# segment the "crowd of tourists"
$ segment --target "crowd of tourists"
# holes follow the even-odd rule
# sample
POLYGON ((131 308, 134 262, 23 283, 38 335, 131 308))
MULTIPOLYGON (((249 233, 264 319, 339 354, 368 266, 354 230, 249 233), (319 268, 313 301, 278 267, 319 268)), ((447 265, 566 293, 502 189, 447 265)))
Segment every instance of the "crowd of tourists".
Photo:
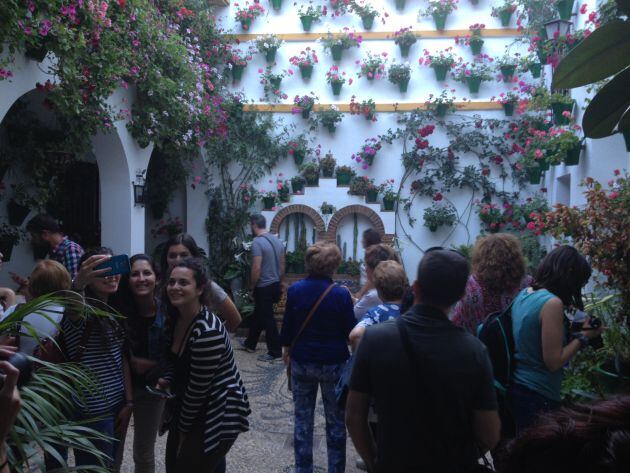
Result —
MULTIPOLYGON (((347 432, 358 453, 357 466, 369 472, 388 473, 501 471, 506 472, 630 472, 630 399, 623 396, 587 405, 561 406, 561 388, 564 366, 605 329, 586 319, 579 329, 571 331, 565 313, 584 309, 581 292, 592 274, 587 260, 572 246, 559 246, 548 253, 532 276, 528 274, 518 238, 497 232, 477 239, 470 262, 458 251, 437 247, 426 250, 411 285, 397 253, 373 228, 363 232, 364 262, 360 288, 356 293, 332 280, 343 258, 336 243, 317 242, 305 250, 306 277, 286 288, 284 244, 267 230, 263 215, 251 215, 252 261, 249 288, 254 305, 248 336, 235 347, 253 354, 264 331, 267 352, 258 357, 261 362, 285 363, 294 406, 294 451, 296 473, 312 473, 315 406, 319 390, 323 401, 329 473, 345 472, 347 432), (489 348, 477 337, 477 329, 489 316, 510 311, 514 344, 514 367, 507 393, 497 392, 489 348), (277 327, 273 309, 287 291, 281 331, 277 327)), ((6 360, 18 350, 46 360, 53 351, 49 340, 53 340, 65 359, 88 369, 100 387, 81 394, 70 417, 105 435, 93 441, 95 448, 109 459, 108 470, 119 471, 128 423, 134 416, 133 457, 136 473, 156 472, 155 445, 158 433, 168 431, 165 461, 167 472, 226 472, 226 456, 241 433, 248 430, 250 409, 246 389, 235 362, 232 333, 241 323, 241 316, 227 293, 208 277, 202 251, 191 236, 180 233, 164 244, 158 262, 143 253, 129 257, 129 273, 110 275, 113 252, 109 247, 85 250, 64 236, 56 220, 41 214, 26 224, 34 243, 48 246, 48 258, 37 263, 28 279, 13 274, 18 290, 0 289, 4 320, 12 316, 18 297, 37 298, 52 294, 81 294, 88 312, 52 299, 36 314, 29 314, 21 321, 26 328, 0 338, 0 369, 5 374, 0 393, 0 473, 9 472, 5 442, 19 409, 18 371, 6 360)), ((76 467, 98 464, 100 456, 77 450, 76 467)), ((46 457, 46 469, 62 467, 68 455, 60 446, 60 457, 46 457)))

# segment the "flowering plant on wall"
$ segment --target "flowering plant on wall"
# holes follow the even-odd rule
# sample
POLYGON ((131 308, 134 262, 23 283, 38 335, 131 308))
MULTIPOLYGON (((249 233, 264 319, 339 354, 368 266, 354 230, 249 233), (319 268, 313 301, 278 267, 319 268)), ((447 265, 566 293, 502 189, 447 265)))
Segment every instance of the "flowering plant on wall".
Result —
POLYGON ((255 42, 257 49, 260 53, 265 55, 267 62, 274 62, 277 50, 279 49, 283 42, 283 40, 273 34, 267 34, 257 37, 255 42))
POLYGON ((526 98, 520 93, 518 87, 514 87, 513 89, 507 92, 502 92, 495 96, 491 97, 491 101, 496 101, 502 105, 506 116, 512 116, 515 110, 520 114, 524 112, 527 102, 526 98), (517 108, 518 104, 523 104, 520 106, 517 108))
POLYGON ((371 99, 365 100, 360 103, 356 102, 356 97, 352 95, 349 107, 351 115, 362 115, 368 120, 373 122, 377 121, 376 114, 376 106, 375 102, 371 99))
POLYGON ((298 56, 292 56, 289 60, 292 65, 297 66, 300 70, 301 74, 304 79, 307 79, 311 77, 314 65, 318 63, 318 57, 314 50, 308 47, 306 49, 300 52, 298 56))
POLYGON ((344 114, 340 112, 338 107, 332 104, 329 108, 320 110, 316 114, 316 121, 326 128, 332 133, 335 132, 336 124, 342 121, 344 114))
POLYGON ((320 205, 319 209, 322 215, 332 215, 336 210, 336 209, 333 205, 328 203, 325 201, 320 205))
POLYGON ((419 18, 424 17, 433 17, 437 30, 444 30, 447 16, 455 10, 457 9, 458 0, 429 0, 429 6, 425 9, 419 11, 418 16, 419 18))
POLYGON ((582 130, 579 125, 574 125, 570 127, 552 127, 549 132, 549 137, 548 148, 552 153, 549 159, 551 163, 556 164, 563 162, 567 165, 578 165, 582 146, 583 139, 576 133, 582 130))
MULTIPOLYGON (((334 95, 339 95, 341 90, 342 85, 346 82, 346 73, 339 70, 338 66, 333 65, 326 74, 326 82, 331 85, 334 95)), ((350 77, 349 82, 351 86, 352 80, 350 77)))
POLYGON ((454 41, 459 45, 470 46, 472 54, 476 55, 480 54, 483 45, 485 41, 482 38, 482 30, 485 29, 485 24, 476 23, 469 26, 470 34, 462 37, 456 36, 454 41))
POLYGON ((241 23, 243 30, 247 30, 250 29, 252 22, 258 17, 265 13, 265 9, 261 4, 260 6, 259 0, 254 0, 252 4, 246 1, 244 6, 242 7, 237 3, 233 4, 236 7, 235 20, 241 23))
POLYGON ((280 92, 280 86, 283 78, 289 75, 293 75, 293 71, 291 69, 283 70, 279 73, 274 73, 271 66, 267 66, 264 70, 259 67, 258 71, 261 75, 260 83, 264 86, 265 99, 269 99, 273 97, 280 99, 286 99, 288 94, 280 92))
POLYGON ((435 115, 441 118, 445 116, 447 112, 456 110, 454 103, 456 99, 454 93, 456 89, 444 89, 439 95, 429 94, 428 100, 424 102, 427 109, 435 113, 435 115))
POLYGON ((309 145, 309 141, 307 140, 306 135, 302 133, 296 137, 288 141, 287 146, 287 154, 293 157, 296 164, 300 166, 303 162, 305 157, 311 154, 313 150, 309 145))
POLYGON ((301 96, 297 95, 294 98, 294 102, 295 106, 292 111, 292 113, 301 113, 304 118, 308 118, 313 107, 315 102, 320 99, 311 92, 310 94, 301 96))
POLYGON ((432 54, 426 48, 424 51, 423 56, 419 58, 419 64, 422 65, 433 68, 435 73, 436 79, 439 81, 445 81, 447 71, 452 68, 456 61, 456 58, 453 52, 453 48, 451 47, 441 50, 440 50, 432 54))
POLYGON ((501 5, 496 7, 492 7, 491 16, 493 17, 500 18, 502 26, 506 27, 509 26, 512 15, 516 10, 517 6, 516 3, 510 0, 504 0, 504 3, 501 5))
POLYGON ((380 16, 380 13, 373 7, 369 1, 361 0, 350 0, 350 6, 352 11, 361 18, 364 28, 368 30, 372 28, 374 19, 380 16))
POLYGON ((243 72, 248 63, 248 62, 252 60, 252 56, 251 51, 244 52, 238 49, 232 49, 229 54, 227 60, 228 67, 231 71, 233 80, 234 83, 241 80, 243 72))
POLYGON ((383 200, 396 200, 398 196, 398 190, 394 187, 395 179, 388 179, 381 183, 378 187, 379 192, 383 195, 383 200))
POLYGON ((173 217, 169 217, 165 219, 163 218, 161 219, 152 227, 151 232, 152 236, 155 238, 159 236, 163 236, 168 238, 175 235, 180 234, 183 230, 183 224, 179 216, 173 217))
POLYGON ((518 78, 515 75, 516 70, 520 62, 520 53, 515 53, 512 55, 507 52, 504 55, 496 60, 496 66, 497 72, 500 72, 500 79, 506 82, 517 82, 518 78))
MULTIPOLYGON (((311 27, 313 21, 317 21, 321 19, 321 17, 327 15, 327 8, 321 5, 313 6, 313 2, 310 0, 308 5, 301 5, 298 9, 298 16, 299 16, 305 31, 310 31, 311 27)), ((294 6, 298 5, 294 2, 294 6)))
POLYGON ((388 71, 388 75, 389 81, 393 83, 398 85, 400 92, 406 92, 411 75, 411 68, 408 62, 399 64, 394 62, 390 67, 388 71))
POLYGON ((402 57, 407 57, 409 53, 411 46, 417 42, 418 35, 412 31, 412 27, 405 27, 407 28, 402 28, 394 33, 394 41, 400 48, 402 57))
POLYGON ((376 138, 368 138, 361 147, 360 151, 352 155, 352 159, 361 164, 364 170, 373 164, 375 156, 382 147, 381 142, 376 138))
POLYGON ((332 14, 335 16, 340 16, 346 13, 350 9, 351 5, 351 0, 330 0, 330 6, 334 13, 332 14))
POLYGON ((437 231, 439 227, 445 226, 447 227, 451 227, 457 222, 457 212, 453 205, 447 202, 439 203, 434 202, 430 207, 426 207, 423 214, 424 226, 428 228, 432 232, 437 231))
POLYGON ((375 188, 374 179, 370 178, 366 176, 357 176, 353 174, 353 175, 350 181, 350 187, 348 193, 352 195, 359 195, 361 196, 366 195, 367 191, 372 188, 375 188))
POLYGON ((326 37, 320 38, 324 49, 331 51, 334 60, 341 60, 343 51, 355 47, 360 47, 362 40, 362 36, 358 35, 347 27, 344 27, 342 32, 338 35, 333 35, 331 32, 327 33, 326 37))
POLYGON ((383 52, 377 55, 372 55, 372 53, 368 52, 367 57, 361 60, 355 60, 356 64, 360 65, 360 72, 357 74, 359 78, 365 77, 369 80, 380 79, 386 76, 386 71, 385 69, 387 61, 387 53, 383 52))
POLYGON ((490 67, 494 59, 485 54, 480 54, 471 61, 469 62, 462 62, 456 65, 452 72, 453 79, 459 82, 467 83, 469 88, 470 93, 478 93, 481 82, 490 81, 494 78, 492 74, 494 68, 490 67))

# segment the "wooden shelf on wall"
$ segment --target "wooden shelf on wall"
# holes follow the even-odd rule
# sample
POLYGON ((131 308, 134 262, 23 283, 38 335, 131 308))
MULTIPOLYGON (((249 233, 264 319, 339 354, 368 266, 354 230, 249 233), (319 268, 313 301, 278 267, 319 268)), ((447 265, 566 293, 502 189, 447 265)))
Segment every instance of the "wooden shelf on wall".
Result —
MULTIPOLYGON (((436 30, 414 30, 414 33, 420 36, 420 39, 427 38, 453 38, 457 36, 465 36, 470 34, 470 30, 464 29, 438 31, 436 30)), ((304 42, 316 40, 327 35, 327 32, 320 32, 316 33, 295 33, 277 34, 276 36, 285 41, 292 42, 304 42)), ((516 29, 500 28, 495 29, 484 29, 481 37, 515 37, 522 36, 524 33, 516 29)), ((366 31, 362 32, 358 31, 357 34, 360 34, 364 40, 389 40, 394 38, 394 32, 374 32, 366 31)), ((257 34, 242 34, 228 35, 243 42, 255 40, 258 37, 263 35, 263 33, 257 34)), ((333 37, 339 37, 342 33, 333 33, 333 37)))
MULTIPOLYGON (((409 112, 417 109, 426 110, 427 108, 424 103, 378 103, 376 106, 376 112, 409 112)), ((294 108, 294 104, 276 104, 255 103, 244 105, 244 111, 270 112, 279 113, 291 113, 294 108)), ((493 110, 502 110, 502 105, 496 102, 486 101, 454 102, 458 110, 472 111, 493 110)), ((333 104, 342 112, 348 113, 350 110, 350 104, 333 104)), ((329 108, 332 104, 316 104, 312 110, 316 111, 329 108)))

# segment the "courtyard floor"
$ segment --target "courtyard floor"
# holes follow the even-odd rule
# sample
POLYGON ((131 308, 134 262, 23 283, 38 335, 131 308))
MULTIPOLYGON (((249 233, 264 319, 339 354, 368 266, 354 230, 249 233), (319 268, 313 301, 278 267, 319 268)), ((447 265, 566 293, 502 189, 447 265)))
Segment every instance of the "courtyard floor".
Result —
MULTIPOLYGON (((257 360, 257 356, 264 353, 264 343, 260 343, 258 352, 254 354, 235 349, 236 361, 249 395, 252 413, 250 417, 250 431, 240 436, 227 456, 228 473, 288 473, 294 471, 294 462, 292 442, 293 434, 293 407, 290 393, 287 389, 285 365, 281 362, 262 362, 257 360)), ((326 454, 325 425, 321 400, 318 398, 318 405, 316 411, 314 445, 315 472, 326 472, 326 454)), ((133 473, 132 444, 133 440, 133 420, 127 436, 122 473, 133 473)), ((157 473, 164 473, 164 455, 166 436, 158 438, 156 449, 157 473)), ((347 443, 347 473, 356 473, 361 471, 355 467, 356 453, 349 437, 347 443)), ((238 346, 237 340, 233 339, 233 346, 238 346)))

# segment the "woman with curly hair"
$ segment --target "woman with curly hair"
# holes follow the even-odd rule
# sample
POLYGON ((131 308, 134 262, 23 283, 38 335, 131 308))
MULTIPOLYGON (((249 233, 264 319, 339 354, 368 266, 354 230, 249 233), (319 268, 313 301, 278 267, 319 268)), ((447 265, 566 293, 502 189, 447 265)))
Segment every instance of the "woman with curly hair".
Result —
POLYGON ((485 318, 488 314, 502 310, 509 305, 520 290, 530 284, 531 278, 525 274, 525 262, 520 242, 514 235, 506 233, 497 233, 485 236, 477 240, 472 251, 472 270, 466 288, 465 295, 456 306, 451 317, 453 323, 476 335, 476 328, 485 318))

